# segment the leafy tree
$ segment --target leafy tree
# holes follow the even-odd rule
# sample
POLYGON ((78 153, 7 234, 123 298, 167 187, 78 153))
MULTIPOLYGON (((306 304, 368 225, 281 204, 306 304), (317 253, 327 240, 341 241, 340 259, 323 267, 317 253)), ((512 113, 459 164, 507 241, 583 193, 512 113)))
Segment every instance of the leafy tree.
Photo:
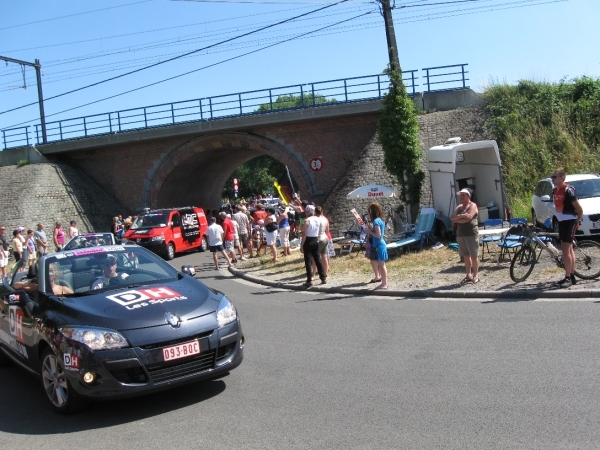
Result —
POLYGON ((319 104, 332 103, 338 101, 334 98, 327 99, 324 95, 318 94, 314 94, 314 104, 313 101, 313 95, 311 92, 310 94, 296 95, 291 94, 278 96, 271 106, 271 104, 261 104, 256 111, 269 111, 279 109, 295 108, 296 107, 307 106, 315 104, 319 104))
POLYGON ((273 187, 273 183, 286 173, 285 165, 267 155, 262 155, 243 164, 235 170, 227 180, 223 193, 223 197, 234 198, 233 183, 233 179, 237 177, 239 188, 238 197, 249 197, 253 195, 264 194, 269 193, 273 187))
POLYGON ((409 215, 407 221, 416 218, 420 204, 421 188, 425 175, 421 169, 420 162, 421 153, 418 135, 418 128, 417 114, 413 102, 408 96, 402 80, 401 71, 388 68, 385 72, 389 75, 391 84, 389 91, 383 99, 382 113, 378 123, 378 141, 384 150, 384 163, 388 171, 397 178, 400 188, 400 199, 408 208, 409 215))

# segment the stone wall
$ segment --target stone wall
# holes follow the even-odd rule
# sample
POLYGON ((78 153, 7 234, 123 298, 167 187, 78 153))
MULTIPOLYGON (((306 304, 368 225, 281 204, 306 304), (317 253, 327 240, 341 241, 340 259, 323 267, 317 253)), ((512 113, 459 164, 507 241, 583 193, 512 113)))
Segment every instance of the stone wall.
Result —
MULTIPOLYGON (((376 141, 374 135, 357 160, 349 169, 345 177, 337 183, 324 205, 326 213, 331 222, 330 226, 333 237, 340 236, 355 222, 349 210, 356 208, 359 213, 366 213, 370 200, 346 199, 347 194, 358 187, 370 184, 379 184, 393 187, 400 190, 396 180, 389 174, 384 165, 384 155, 381 147, 376 141)), ((422 190, 421 201, 421 207, 431 206, 432 202, 431 186, 427 166, 426 152, 431 147, 442 144, 449 138, 459 136, 463 142, 469 142, 487 139, 489 134, 485 128, 485 113, 482 108, 465 108, 450 111, 438 112, 419 116, 419 136, 421 144, 422 157, 421 162, 426 175, 422 190)), ((386 213, 395 210, 400 204, 399 200, 394 198, 378 200, 386 213)))
POLYGON ((12 236, 12 232, 18 225, 35 230, 37 223, 43 222, 48 232, 52 230, 56 221, 61 221, 64 229, 68 228, 70 220, 76 220, 80 232, 110 230, 113 215, 129 213, 119 203, 106 193, 94 182, 84 175, 81 170, 66 164, 52 163, 29 164, 22 167, 8 166, 0 167, 0 177, 3 181, 2 194, 0 198, 0 223, 6 226, 8 236, 12 236))

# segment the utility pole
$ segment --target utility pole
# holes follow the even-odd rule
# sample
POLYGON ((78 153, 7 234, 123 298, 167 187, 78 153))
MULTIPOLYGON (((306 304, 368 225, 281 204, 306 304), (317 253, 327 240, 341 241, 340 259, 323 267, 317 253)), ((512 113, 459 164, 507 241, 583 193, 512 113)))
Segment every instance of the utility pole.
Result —
POLYGON ((43 98, 41 76, 41 67, 40 63, 38 59, 36 59, 34 64, 29 62, 6 57, 0 56, 0 60, 4 60, 5 61, 27 66, 34 67, 36 71, 37 84, 38 92, 38 99, 40 114, 40 119, 42 131, 42 141, 44 144, 47 143, 47 138, 43 98))
POLYGON ((382 12, 385 24, 387 44, 389 57, 390 66, 394 71, 394 69, 399 70, 401 69, 400 65, 394 27, 392 15, 392 9, 390 5, 390 0, 379 0, 381 4, 382 8, 382 12))

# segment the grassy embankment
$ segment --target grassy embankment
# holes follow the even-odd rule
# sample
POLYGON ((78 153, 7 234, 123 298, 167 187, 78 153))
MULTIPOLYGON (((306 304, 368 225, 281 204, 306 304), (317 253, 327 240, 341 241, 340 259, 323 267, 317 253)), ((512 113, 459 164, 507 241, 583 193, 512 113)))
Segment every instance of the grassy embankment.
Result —
POLYGON ((493 138, 497 139, 501 150, 505 183, 514 217, 531 217, 531 198, 537 181, 550 175, 555 168, 564 167, 568 173, 600 172, 600 79, 584 77, 556 84, 526 81, 521 81, 515 86, 495 84, 489 87, 483 94, 486 107, 490 115, 488 122, 493 138))

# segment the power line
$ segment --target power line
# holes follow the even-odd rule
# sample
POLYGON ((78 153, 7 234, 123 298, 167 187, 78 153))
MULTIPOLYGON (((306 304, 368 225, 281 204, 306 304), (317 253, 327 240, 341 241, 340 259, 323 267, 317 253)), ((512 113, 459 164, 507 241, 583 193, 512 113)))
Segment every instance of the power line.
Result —
POLYGON ((88 14, 96 12, 102 11, 129 6, 136 4, 144 3, 149 2, 154 0, 143 0, 137 2, 121 5, 99 9, 85 12, 78 13, 46 19, 36 21, 32 22, 14 25, 6 27, 0 28, 0 31, 13 28, 46 22, 71 17, 88 14))
POLYGON ((3 50, 2 53, 14 53, 24 51, 34 50, 53 47, 70 45, 118 38, 142 34, 152 33, 174 29, 203 25, 245 18, 271 14, 277 14, 284 12, 308 8, 308 6, 292 8, 280 11, 273 11, 234 17, 228 17, 228 18, 182 25, 136 32, 97 38, 87 39, 76 41, 39 46, 13 50, 3 50))
MULTIPOLYGON (((154 67, 161 65, 210 48, 265 30, 276 26, 314 13, 348 1, 349 0, 340 0, 340 1, 312 11, 272 24, 266 26, 247 33, 230 38, 215 44, 191 51, 175 57, 159 62, 110 78, 60 94, 45 99, 46 101, 54 99, 111 81, 154 67)), ((30 106, 36 104, 37 102, 36 102, 0 112, 0 115, 30 106)))
MULTIPOLYGON (((50 117, 97 103, 143 89, 175 79, 212 67, 267 49, 314 33, 327 29, 372 13, 372 11, 369 11, 360 15, 314 30, 295 36, 261 48, 214 63, 209 65, 180 74, 164 79, 136 88, 106 97, 98 100, 74 107, 45 116, 50 117)), ((11 128, 35 121, 36 119, 13 125, 6 128, 11 128)))

